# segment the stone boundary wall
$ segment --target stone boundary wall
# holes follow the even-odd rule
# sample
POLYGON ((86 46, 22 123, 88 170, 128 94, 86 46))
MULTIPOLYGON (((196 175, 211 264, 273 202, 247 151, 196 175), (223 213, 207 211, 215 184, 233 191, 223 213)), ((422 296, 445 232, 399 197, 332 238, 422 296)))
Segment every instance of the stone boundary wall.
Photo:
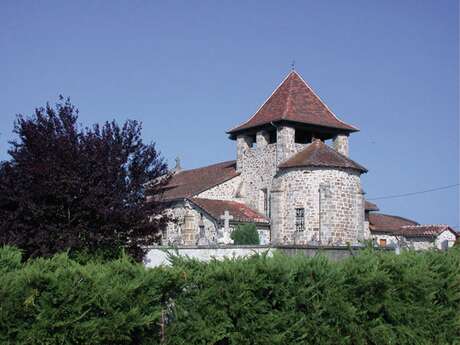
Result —
POLYGON ((204 261, 208 261, 214 258, 218 259, 250 256, 256 253, 263 253, 267 252, 270 257, 276 249, 288 255, 303 254, 310 257, 320 253, 325 256, 334 261, 349 257, 358 251, 364 248, 359 246, 346 247, 348 246, 325 247, 301 245, 279 245, 275 246, 261 245, 255 246, 231 245, 225 246, 207 247, 199 246, 163 247, 149 247, 144 262, 147 267, 156 267, 162 265, 169 265, 167 257, 167 250, 173 253, 176 251, 181 255, 204 261))

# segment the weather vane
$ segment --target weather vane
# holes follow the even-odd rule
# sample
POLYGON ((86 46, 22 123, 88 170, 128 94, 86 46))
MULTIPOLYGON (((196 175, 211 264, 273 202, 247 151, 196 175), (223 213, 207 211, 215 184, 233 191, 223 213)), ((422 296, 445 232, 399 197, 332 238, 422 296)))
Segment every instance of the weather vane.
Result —
POLYGON ((291 70, 294 71, 295 69, 295 60, 293 60, 291 64, 291 70))

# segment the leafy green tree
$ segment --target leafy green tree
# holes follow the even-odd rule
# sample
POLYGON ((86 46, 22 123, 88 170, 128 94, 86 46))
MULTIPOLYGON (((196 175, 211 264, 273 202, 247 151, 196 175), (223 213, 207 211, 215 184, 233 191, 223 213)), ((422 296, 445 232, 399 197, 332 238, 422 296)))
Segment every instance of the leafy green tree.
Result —
POLYGON ((231 239, 233 240, 235 245, 256 245, 260 244, 259 234, 254 223, 247 223, 236 226, 238 227, 233 231, 231 235, 231 239))
POLYGON ((78 110, 68 100, 61 98, 54 108, 48 104, 43 108, 37 108, 31 117, 18 115, 13 131, 19 137, 11 143, 9 153, 11 159, 0 164, 0 244, 15 245, 23 251, 24 258, 50 255, 62 251, 96 253, 111 257, 118 256, 122 248, 138 260, 142 259, 145 246, 155 243, 168 219, 163 213, 163 207, 158 197, 166 180, 159 177, 167 175, 167 167, 154 144, 145 144, 141 137, 141 124, 135 121, 127 121, 121 126, 114 121, 86 128, 78 126, 78 110), (145 202, 150 195, 150 202, 145 202))

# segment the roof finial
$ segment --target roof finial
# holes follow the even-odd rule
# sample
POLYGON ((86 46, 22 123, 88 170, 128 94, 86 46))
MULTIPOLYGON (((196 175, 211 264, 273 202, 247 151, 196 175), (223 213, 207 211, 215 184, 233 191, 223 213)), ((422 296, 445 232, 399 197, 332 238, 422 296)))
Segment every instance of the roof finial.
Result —
POLYGON ((176 163, 174 171, 177 172, 181 171, 182 169, 180 163, 180 158, 178 157, 176 157, 175 160, 176 163))
POLYGON ((295 71, 295 60, 292 60, 291 67, 291 71, 295 71))

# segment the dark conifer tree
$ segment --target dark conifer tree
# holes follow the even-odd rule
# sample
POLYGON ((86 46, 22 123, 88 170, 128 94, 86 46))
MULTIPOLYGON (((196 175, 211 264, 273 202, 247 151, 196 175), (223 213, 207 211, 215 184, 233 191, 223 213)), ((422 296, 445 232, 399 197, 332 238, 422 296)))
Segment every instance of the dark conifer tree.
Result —
POLYGON ((144 255, 143 247, 155 243, 168 219, 159 200, 160 193, 168 175, 167 167, 154 144, 144 144, 141 138, 141 124, 135 121, 128 121, 121 127, 115 121, 83 129, 77 122, 79 112, 69 101, 61 98, 57 105, 36 109, 32 117, 18 116, 13 129, 18 138, 10 143, 10 160, 2 163, 0 169, 0 244, 9 244, 17 246, 23 250, 26 257, 48 256, 61 251, 99 253, 109 257, 115 255, 123 248, 139 261, 144 255))

